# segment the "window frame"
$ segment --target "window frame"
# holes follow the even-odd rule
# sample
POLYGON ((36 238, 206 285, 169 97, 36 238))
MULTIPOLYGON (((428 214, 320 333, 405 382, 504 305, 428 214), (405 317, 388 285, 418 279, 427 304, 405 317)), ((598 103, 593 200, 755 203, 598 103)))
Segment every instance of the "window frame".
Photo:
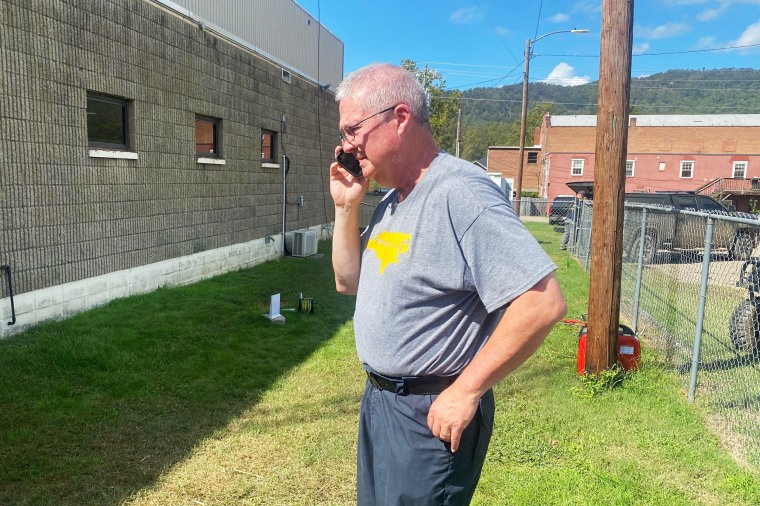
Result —
POLYGON ((574 177, 583 176, 585 165, 585 159, 579 158, 571 159, 570 175, 574 177), (576 168, 579 168, 580 172, 576 173, 576 168), (576 166, 579 164, 579 167, 576 166))
POLYGON ((126 98, 110 95, 88 90, 86 98, 87 105, 86 109, 87 119, 87 144, 88 148, 99 150, 130 151, 133 143, 132 126, 132 101, 126 98), (92 140, 90 137, 91 132, 89 116, 95 114, 91 111, 89 106, 91 100, 94 101, 121 106, 121 117, 122 143, 116 143, 92 140))
POLYGON ((534 151, 527 153, 527 163, 530 164, 537 164, 538 162, 538 152, 534 151))
POLYGON ((261 145, 261 162, 265 164, 277 164, 277 152, 276 148, 277 140, 277 132, 273 130, 262 128, 260 137, 261 145), (264 152, 264 139, 266 134, 270 134, 270 141, 269 145, 270 157, 265 159, 264 152))
POLYGON ((748 165, 748 160, 744 160, 740 161, 732 161, 732 178, 747 179, 748 165), (743 174, 741 177, 736 175, 737 170, 737 166, 743 166, 743 174))
POLYGON ((680 163, 679 173, 679 177, 685 179, 693 179, 695 170, 695 160, 682 160, 680 163), (687 164, 691 165, 690 166, 690 175, 686 176, 684 174, 684 169, 687 164))
POLYGON ((636 161, 634 160, 626 160, 626 164, 625 175, 626 178, 631 178, 635 177, 635 169, 636 161), (629 165, 630 167, 630 175, 629 172, 629 165))
POLYGON ((196 114, 194 123, 195 139, 194 147, 195 151, 195 156, 200 159, 219 159, 223 158, 222 153, 222 120, 219 118, 196 114), (198 122, 210 123, 213 127, 212 134, 212 151, 198 151, 198 122))

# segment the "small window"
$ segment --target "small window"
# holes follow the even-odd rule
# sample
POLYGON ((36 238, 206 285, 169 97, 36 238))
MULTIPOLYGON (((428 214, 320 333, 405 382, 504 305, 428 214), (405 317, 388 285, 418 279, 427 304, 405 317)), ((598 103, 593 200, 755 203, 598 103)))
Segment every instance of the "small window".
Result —
POLYGON ((206 157, 217 158, 221 157, 220 135, 220 119, 196 115, 195 124, 195 147, 196 155, 200 157, 206 157))
POLYGON ((281 69, 282 71, 281 75, 284 82, 290 84, 291 82, 291 74, 288 70, 284 69, 281 69))
POLYGON ((528 153, 527 162, 529 164, 536 164, 538 161, 538 153, 536 152, 530 152, 528 153))
POLYGON ((129 150, 129 108, 130 101, 122 98, 88 92, 87 97, 87 116, 88 146, 91 147, 121 150, 129 150))
POLYGON ((626 172, 625 176, 628 177, 634 177, 635 161, 629 160, 627 161, 626 162, 626 172))
POLYGON ((693 178, 694 166, 694 161, 682 161, 680 169, 680 178, 693 178))
POLYGON ((268 163, 276 163, 276 155, 275 151, 276 143, 276 132, 269 130, 262 129, 261 134, 261 161, 268 163))
POLYGON ((732 178, 738 178, 742 179, 746 178, 747 168, 748 162, 744 161, 739 162, 733 162, 733 169, 732 174, 733 172, 732 178))
POLYGON ((665 171, 666 167, 666 162, 659 162, 658 167, 658 171, 662 172, 665 171))
POLYGON ((585 163, 585 160, 581 159, 573 159, 571 163, 571 176, 582 176, 585 163))

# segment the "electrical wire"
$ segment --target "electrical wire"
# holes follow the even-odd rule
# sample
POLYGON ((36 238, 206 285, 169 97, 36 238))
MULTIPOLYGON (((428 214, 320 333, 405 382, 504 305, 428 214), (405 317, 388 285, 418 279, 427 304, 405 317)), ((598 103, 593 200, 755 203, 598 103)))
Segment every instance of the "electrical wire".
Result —
MULTIPOLYGON (((651 53, 642 53, 633 55, 634 58, 649 56, 662 56, 697 53, 734 50, 735 49, 742 49, 756 47, 760 47, 760 43, 756 44, 753 44, 721 47, 679 51, 675 51, 651 53)), ((599 58, 598 54, 593 55, 585 54, 564 54, 542 53, 535 56, 565 57, 580 58, 599 58)))
POLYGON ((539 7, 539 11, 537 19, 536 26, 534 33, 533 39, 535 40, 537 37, 538 32, 541 18, 542 14, 543 0, 541 0, 539 7))
POLYGON ((512 52, 509 46, 504 40, 498 30, 491 21, 489 17, 484 10, 480 5, 477 0, 472 0, 473 2, 478 8, 482 13, 487 22, 489 23, 498 37, 502 42, 511 56, 512 56, 516 62, 518 59, 512 52))

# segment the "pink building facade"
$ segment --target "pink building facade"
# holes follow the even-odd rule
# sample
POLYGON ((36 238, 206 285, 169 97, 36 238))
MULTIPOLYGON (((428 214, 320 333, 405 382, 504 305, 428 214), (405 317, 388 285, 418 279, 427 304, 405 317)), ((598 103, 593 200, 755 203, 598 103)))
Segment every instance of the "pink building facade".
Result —
MULTIPOLYGON (((737 210, 748 211, 751 206, 750 200, 756 198, 756 207, 760 207, 760 184, 756 178, 760 178, 760 115, 701 115, 643 116, 630 116, 627 147, 625 192, 692 191, 713 195, 735 206, 737 210)), ((593 182, 595 177, 596 116, 551 116, 546 114, 541 128, 540 195, 552 200, 557 195, 574 194, 567 183, 593 182)))

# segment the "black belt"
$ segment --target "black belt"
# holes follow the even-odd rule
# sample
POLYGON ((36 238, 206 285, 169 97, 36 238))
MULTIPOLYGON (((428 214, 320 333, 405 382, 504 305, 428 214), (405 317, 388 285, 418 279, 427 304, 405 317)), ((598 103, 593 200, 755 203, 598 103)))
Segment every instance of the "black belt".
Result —
POLYGON ((374 386, 379 389, 389 391, 401 396, 412 395, 434 395, 439 394, 456 380, 459 376, 432 376, 404 377, 398 378, 381 375, 375 372, 367 371, 368 380, 374 386))

